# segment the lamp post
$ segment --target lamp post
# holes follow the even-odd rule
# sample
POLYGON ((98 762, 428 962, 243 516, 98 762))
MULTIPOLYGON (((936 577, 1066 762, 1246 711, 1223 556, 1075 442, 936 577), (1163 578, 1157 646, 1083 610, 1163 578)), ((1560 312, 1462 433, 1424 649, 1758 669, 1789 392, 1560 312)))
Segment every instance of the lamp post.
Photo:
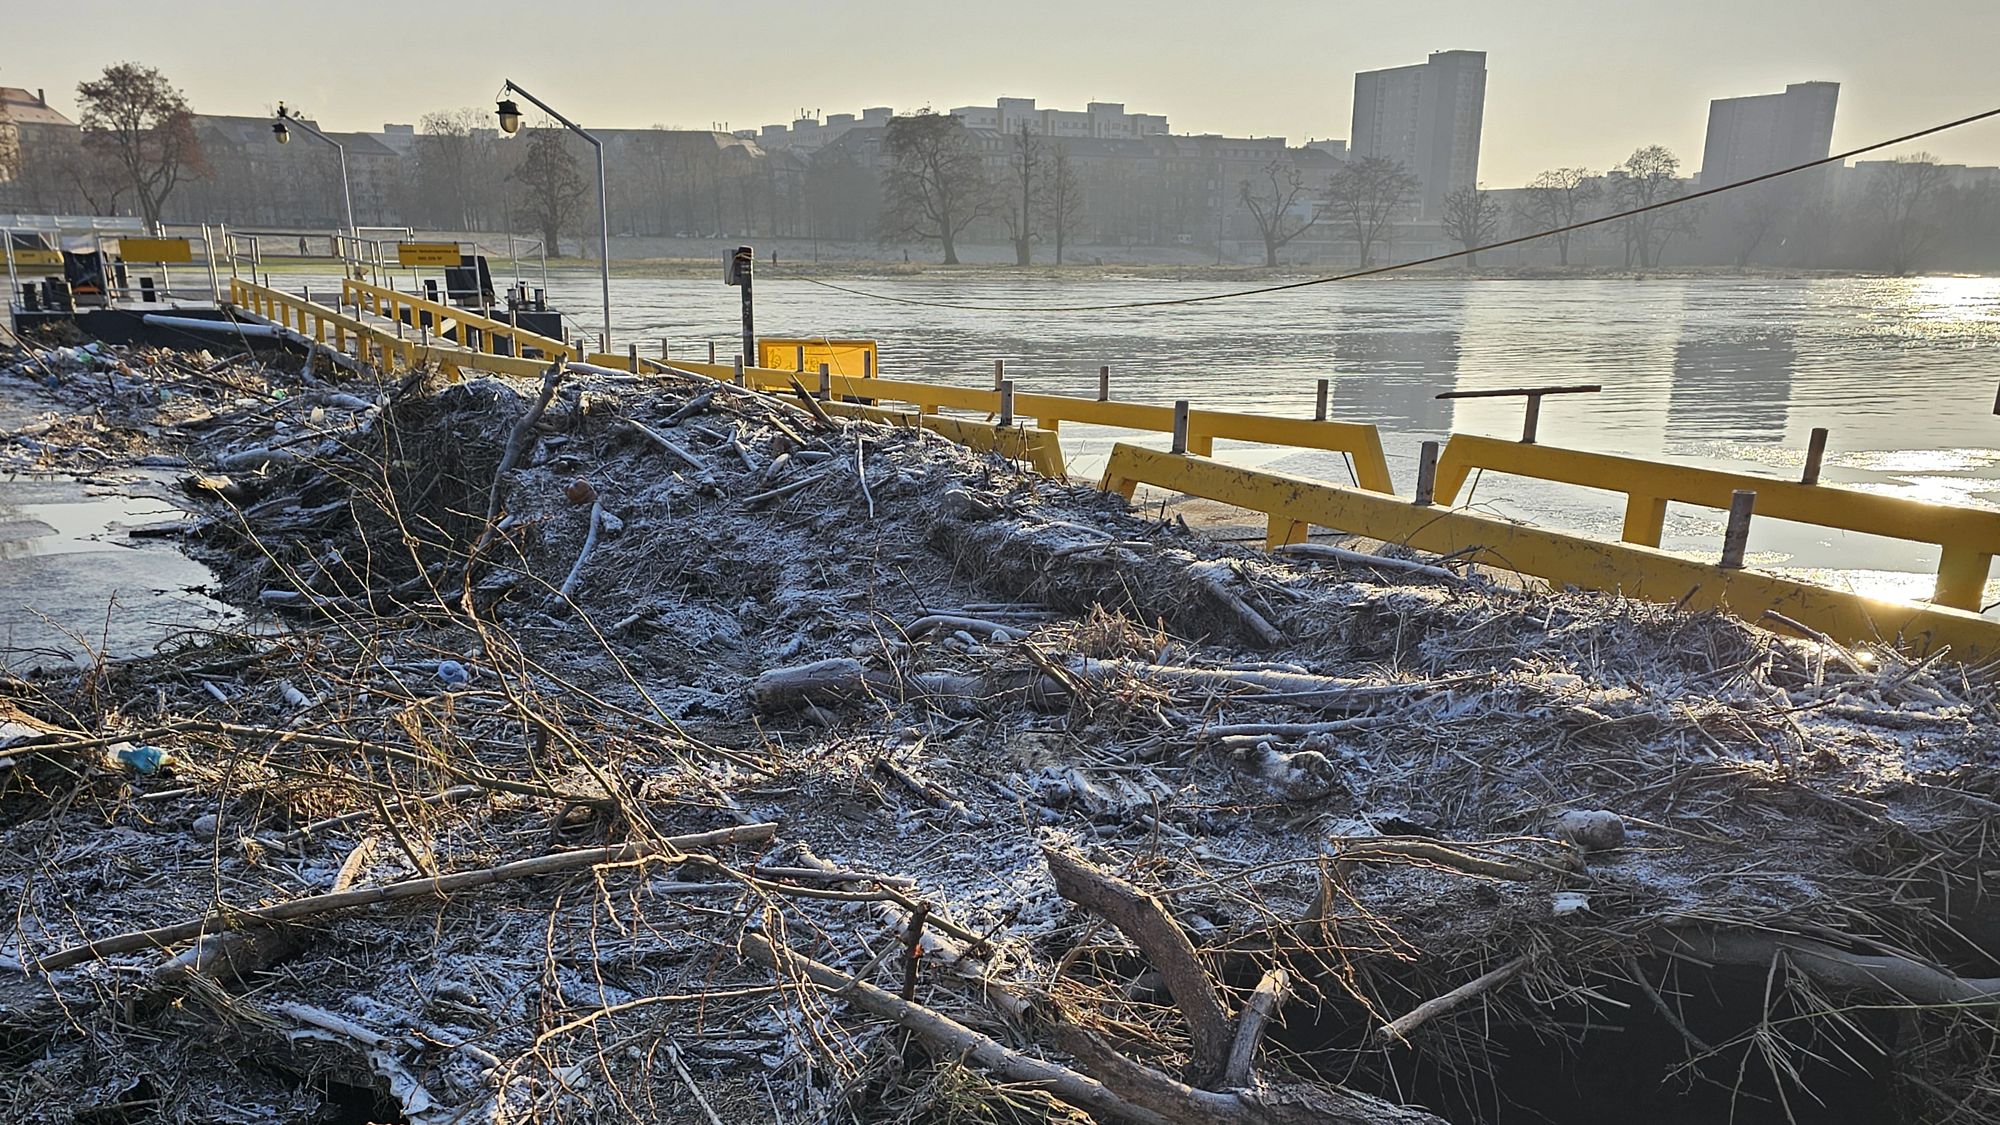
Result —
POLYGON ((502 134, 510 136, 518 132, 521 124, 521 114, 518 105, 507 96, 510 92, 521 96, 593 146, 596 160, 600 216, 600 266, 602 289, 602 346, 607 350, 611 347, 608 242, 608 199, 606 187, 604 149, 600 140, 510 80, 505 80, 496 104, 496 112, 502 134))
POLYGON ((338 154, 348 238, 353 239, 358 238, 358 230, 355 225, 349 176, 344 146, 326 135, 304 119, 291 115, 284 104, 280 101, 272 127, 272 131, 277 142, 282 145, 290 143, 290 125, 296 124, 318 139, 332 146, 338 154))

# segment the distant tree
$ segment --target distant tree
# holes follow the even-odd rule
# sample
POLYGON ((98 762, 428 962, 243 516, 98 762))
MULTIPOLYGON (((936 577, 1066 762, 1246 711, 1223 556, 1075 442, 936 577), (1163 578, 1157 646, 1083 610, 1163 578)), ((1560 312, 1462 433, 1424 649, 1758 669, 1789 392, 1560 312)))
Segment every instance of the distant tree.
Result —
MULTIPOLYGON (((1517 218, 1525 233, 1554 230, 1572 225, 1589 217, 1591 207, 1601 194, 1601 182, 1591 171, 1580 167, 1566 167, 1543 171, 1529 185, 1521 199, 1517 218)), ((1552 235, 1561 266, 1567 267, 1573 231, 1552 235)))
POLYGON ((1278 266, 1278 251, 1285 245, 1317 224, 1323 215, 1318 200, 1312 197, 1301 172, 1290 162, 1277 158, 1264 168, 1264 183, 1256 184, 1246 179, 1239 185, 1239 198, 1253 218, 1265 247, 1267 268, 1278 266), (1308 214, 1302 219, 1294 214, 1294 207, 1301 197, 1306 198, 1308 214))
POLYGON ((1782 225, 1787 217, 1797 211, 1803 196, 1796 184, 1782 179, 1746 187, 1721 197, 1728 208, 1729 224, 1737 246, 1735 262, 1738 268, 1747 267, 1757 252, 1782 225))
POLYGON ((1048 171, 1044 179, 1045 189, 1042 195, 1042 220, 1044 229, 1052 233, 1055 250, 1055 263, 1059 266, 1063 263, 1064 248, 1071 234, 1081 225, 1084 200, 1082 185, 1076 167, 1066 144, 1059 142, 1052 146, 1048 171))
MULTIPOLYGON (((1678 178, 1680 159, 1663 146, 1653 145, 1635 150, 1617 169, 1612 182, 1615 207, 1622 211, 1661 204, 1686 195, 1686 185, 1678 178)), ((1678 234, 1693 234, 1698 213, 1686 205, 1676 205, 1634 215, 1619 221, 1626 248, 1626 267, 1632 266, 1634 257, 1641 270, 1655 266, 1670 239, 1678 234)))
POLYGON ((1866 203, 1875 220, 1880 259, 1891 273, 1901 274, 1911 273, 1934 245, 1938 236, 1937 203, 1948 176, 1930 153, 1917 153, 1876 168, 1867 186, 1866 203))
POLYGON ((111 216, 121 214, 121 202, 132 189, 132 183, 124 168, 112 153, 100 146, 85 145, 80 137, 71 136, 63 139, 46 156, 52 166, 53 178, 61 182, 63 198, 81 201, 84 208, 93 215, 111 216))
POLYGON ((525 156, 507 179, 522 186, 521 204, 515 215, 541 233, 546 253, 552 257, 559 256, 562 234, 571 227, 583 201, 585 184, 566 142, 565 131, 553 128, 536 128, 528 131, 528 147, 525 156))
POLYGON ((1416 200, 1420 181, 1397 161, 1380 157, 1349 159, 1333 172, 1328 185, 1328 211, 1357 245, 1361 264, 1364 268, 1372 264, 1375 247, 1389 235, 1397 218, 1408 211, 1416 200))
POLYGON ((414 193, 418 219, 444 229, 467 230, 490 229, 489 223, 497 218, 494 186, 505 181, 497 130, 490 122, 490 111, 464 108, 423 115, 415 142, 415 172, 414 193))
POLYGON ((935 241, 941 246, 944 265, 958 265, 957 239, 976 222, 993 214, 997 205, 972 136, 956 118, 925 108, 917 113, 892 117, 886 130, 886 145, 891 164, 884 176, 884 211, 882 229, 885 237, 935 241))
POLYGON ((1043 180, 1044 147, 1041 140, 1030 133, 1027 123, 1023 121, 1018 132, 1009 141, 1007 189, 1008 197, 1002 211, 1016 255, 1018 267, 1031 265, 1032 243, 1036 235, 1035 226, 1040 217, 1043 180))
MULTIPOLYGON (((1445 194, 1439 222, 1443 233, 1468 251, 1493 240, 1499 232, 1502 215, 1501 204, 1488 192, 1471 186, 1445 194)), ((1476 266, 1476 254, 1468 253, 1465 260, 1467 268, 1476 266)))
POLYGON ((165 202, 184 176, 199 176, 204 170, 201 149, 193 127, 193 115, 184 96, 155 68, 127 62, 107 66, 100 77, 79 83, 80 125, 84 144, 116 165, 125 177, 149 227, 158 225, 165 202))

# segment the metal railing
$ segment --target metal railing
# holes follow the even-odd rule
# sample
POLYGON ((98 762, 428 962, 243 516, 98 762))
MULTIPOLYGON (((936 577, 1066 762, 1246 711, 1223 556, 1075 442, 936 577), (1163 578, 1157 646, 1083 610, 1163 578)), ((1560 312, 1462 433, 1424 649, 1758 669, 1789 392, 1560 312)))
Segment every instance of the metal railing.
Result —
POLYGON ((410 324, 413 329, 448 336, 456 333, 458 345, 479 354, 551 359, 558 357, 576 358, 581 351, 563 342, 524 330, 513 323, 390 288, 356 280, 342 282, 342 302, 390 320, 410 324), (509 344, 506 353, 499 350, 502 340, 509 344))
POLYGON ((2000 656, 2000 623, 1961 609, 1887 602, 1760 572, 1685 558, 1644 545, 1606 542, 1322 482, 1118 443, 1109 458, 1101 487, 1131 497, 1140 483, 1264 513, 1274 528, 1316 525, 1393 544, 1412 547, 1558 583, 1688 608, 1724 610, 1752 622, 1773 611, 1842 643, 1888 641, 1922 652, 1948 647, 1954 659, 1969 661, 2000 656))
POLYGON ((1754 515, 1840 530, 1935 544, 1942 548, 1933 599, 1934 604, 1975 611, 1980 610, 1993 556, 2000 551, 2000 512, 1948 506, 1818 484, 1816 458, 1809 463, 1808 483, 1628 457, 1460 434, 1451 436, 1437 462, 1436 501, 1449 507, 1473 471, 1484 470, 1623 493, 1626 504, 1621 540, 1655 548, 1661 541, 1669 501, 1728 510, 1739 491, 1755 492, 1754 515))
POLYGON ((413 335, 401 334, 355 315, 321 305, 307 298, 236 277, 229 280, 229 303, 237 309, 271 323, 301 343, 328 348, 389 375, 435 363, 450 376, 467 368, 518 376, 537 376, 549 366, 546 360, 491 354, 451 344, 440 336, 424 332, 413 335))

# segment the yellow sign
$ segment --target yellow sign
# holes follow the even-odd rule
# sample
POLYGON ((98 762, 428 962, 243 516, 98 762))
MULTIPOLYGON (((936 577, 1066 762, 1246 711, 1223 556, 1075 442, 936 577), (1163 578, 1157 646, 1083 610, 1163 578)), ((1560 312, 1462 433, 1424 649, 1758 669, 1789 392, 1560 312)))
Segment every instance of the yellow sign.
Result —
POLYGON ((409 267, 455 267, 461 265, 461 252, 457 243, 399 242, 397 246, 398 265, 409 267))
POLYGON ((60 269, 63 264, 63 259, 60 251, 52 249, 15 247, 12 252, 13 261, 17 268, 49 268, 60 269))
POLYGON ((183 238, 136 238, 126 237, 120 239, 119 256, 128 263, 163 263, 168 264, 191 263, 193 258, 190 240, 183 238))

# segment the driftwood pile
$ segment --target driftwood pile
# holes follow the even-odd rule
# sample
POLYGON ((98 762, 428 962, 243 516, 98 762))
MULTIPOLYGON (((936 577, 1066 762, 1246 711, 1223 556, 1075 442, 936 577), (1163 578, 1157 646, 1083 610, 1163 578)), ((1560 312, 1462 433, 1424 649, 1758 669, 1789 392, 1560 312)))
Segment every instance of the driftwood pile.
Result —
POLYGON ((1485 581, 1445 561, 1309 550, 1276 560, 1232 550, 1082 486, 1036 479, 923 434, 826 419, 800 402, 691 379, 635 381, 553 371, 539 384, 334 386, 360 409, 176 430, 204 557, 233 601, 263 610, 257 630, 192 638, 153 658, 0 685, 0 885, 13 923, 0 938, 0 1119, 12 1121, 882 1121, 1387 1122, 1519 1120, 1986 1120, 1999 1113, 2000 907, 1991 895, 2000 731, 1989 670, 1782 637, 1715 616, 1485 581))

